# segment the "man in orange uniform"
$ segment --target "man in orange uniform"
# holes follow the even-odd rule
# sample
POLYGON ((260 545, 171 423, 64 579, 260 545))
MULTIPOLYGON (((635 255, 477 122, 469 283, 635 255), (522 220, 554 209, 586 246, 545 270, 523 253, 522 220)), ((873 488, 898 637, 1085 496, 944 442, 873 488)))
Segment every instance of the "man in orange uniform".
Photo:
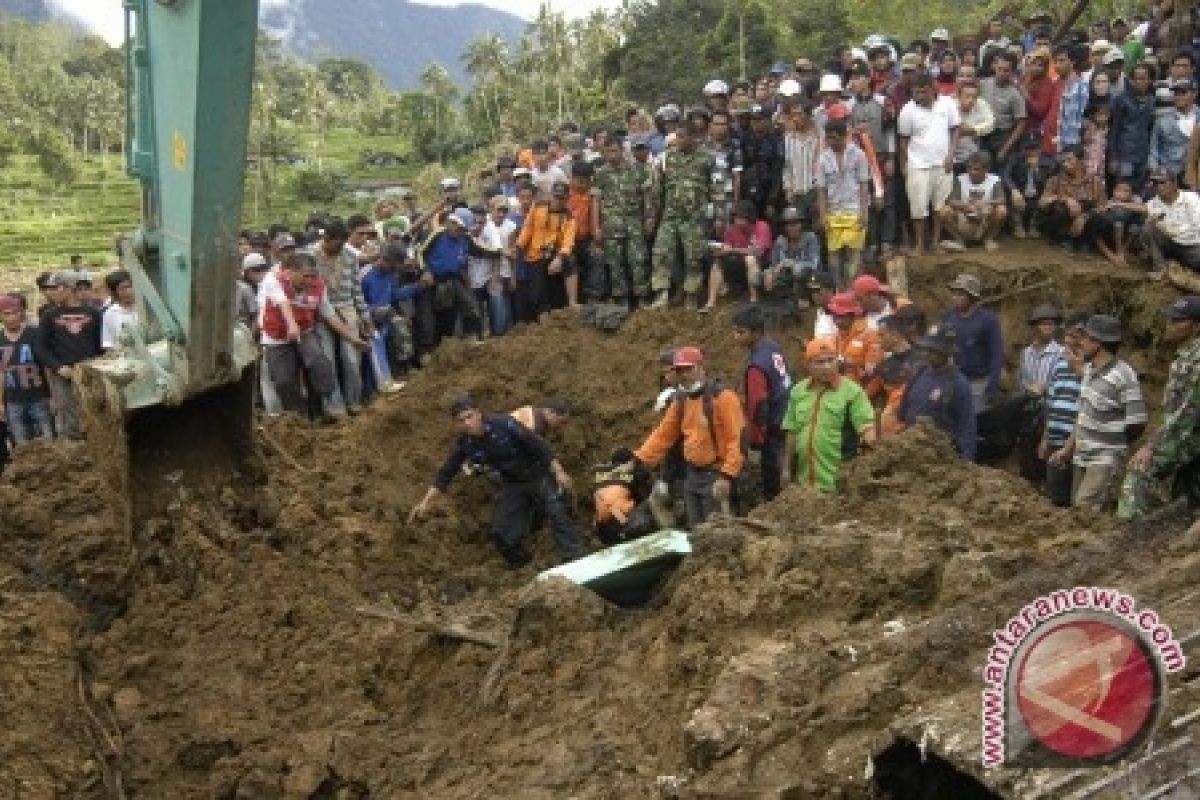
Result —
POLYGON ((864 385, 883 358, 884 353, 877 331, 870 330, 863 308, 851 291, 835 295, 829 302, 826 309, 833 319, 836 329, 835 339, 840 373, 860 384, 864 385))
POLYGON ((575 244, 575 223, 568 207, 568 185, 559 182, 552 187, 548 204, 536 204, 526 217, 515 243, 529 269, 526 303, 530 313, 535 319, 555 308, 560 308, 567 304, 564 276, 569 272, 575 244))
POLYGON ((919 351, 913 346, 915 325, 923 325, 923 314, 914 306, 908 306, 899 313, 882 317, 879 321, 879 333, 881 344, 888 354, 875 370, 867 388, 868 394, 877 408, 881 408, 879 416, 879 430, 882 435, 895 435, 905 428, 898 415, 899 406, 909 381, 921 363, 919 351))
POLYGON ((741 402, 735 392, 708 378, 704 366, 704 354, 698 347, 681 347, 675 352, 673 366, 680 379, 680 389, 657 427, 634 454, 635 460, 651 468, 664 458, 674 444, 681 441, 686 465, 685 496, 689 528, 706 520, 716 509, 728 510, 734 484, 744 467, 742 440, 745 423, 741 402))

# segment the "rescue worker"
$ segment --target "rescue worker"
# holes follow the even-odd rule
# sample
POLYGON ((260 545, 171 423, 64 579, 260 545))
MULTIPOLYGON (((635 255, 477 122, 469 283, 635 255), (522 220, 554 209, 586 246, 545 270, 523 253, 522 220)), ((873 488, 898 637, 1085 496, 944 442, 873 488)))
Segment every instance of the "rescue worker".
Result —
POLYGON ((651 475, 642 467, 633 461, 633 455, 628 449, 622 448, 614 452, 609 463, 597 466, 593 472, 595 519, 595 530, 600 541, 609 546, 641 537, 653 531, 658 527, 646 501, 650 493, 651 475))
POLYGON ((913 344, 914 339, 912 331, 923 326, 923 314, 914 306, 907 306, 900 312, 880 318, 878 327, 881 347, 887 354, 877 367, 867 387, 868 395, 879 410, 879 433, 881 437, 900 433, 905 427, 899 416, 899 406, 909 382, 922 363, 919 350, 913 344))
POLYGON ((733 496, 733 487, 744 467, 742 440, 745 424, 740 400, 734 392, 706 376, 703 351, 693 345, 675 350, 673 362, 681 387, 657 427, 634 454, 638 462, 652 468, 660 462, 677 442, 682 442, 686 466, 685 495, 688 525, 693 528, 719 509, 728 512, 733 496))
POLYGON ((964 459, 973 460, 976 454, 977 434, 976 420, 970 384, 951 360, 957 346, 953 333, 944 326, 934 325, 917 343, 926 364, 915 372, 903 396, 898 411, 899 420, 908 428, 923 418, 930 420, 936 427, 949 435, 959 453, 964 459))
POLYGON ((1134 519, 1145 515, 1155 507, 1157 485, 1174 475, 1170 492, 1172 499, 1185 496, 1190 510, 1200 508, 1200 381, 1200 295, 1187 295, 1180 298, 1165 310, 1167 340, 1180 347, 1170 367, 1162 408, 1163 421, 1130 460, 1117 515, 1123 519, 1134 519))
POLYGON ((744 377, 745 413, 748 431, 748 448, 759 453, 762 491, 764 499, 770 500, 779 494, 785 438, 781 425, 787 408, 792 379, 780 346, 765 335, 766 319, 761 307, 750 305, 740 309, 732 316, 734 340, 749 350, 749 358, 744 377))
POLYGON ((604 164, 596 171, 593 190, 598 201, 592 205, 596 216, 594 237, 608 271, 612 300, 618 303, 629 301, 631 306, 635 298, 647 302, 651 301, 649 268, 645 235, 653 231, 650 220, 653 210, 654 173, 647 166, 629 161, 625 158, 624 141, 612 136, 603 147, 604 164))
POLYGON ((572 416, 571 404, 564 399, 554 398, 543 402, 540 406, 529 405, 520 407, 509 414, 529 430, 544 438, 561 428, 569 422, 572 416))
POLYGON ((784 484, 791 483, 794 475, 797 483, 824 492, 834 492, 837 487, 837 477, 844 455, 846 433, 851 430, 857 440, 868 446, 876 441, 875 414, 863 388, 839 373, 837 342, 829 338, 816 338, 807 343, 805 354, 808 377, 796 384, 791 390, 782 428, 786 431, 785 454, 782 476, 784 484))
POLYGON ((698 296, 704 276, 704 262, 707 246, 707 232, 717 204, 723 201, 725 186, 716 186, 712 181, 713 158, 709 152, 697 146, 696 136, 690 123, 677 128, 674 146, 664 157, 658 183, 661 199, 656 202, 654 220, 658 227, 653 250, 652 288, 655 296, 651 308, 665 308, 669 303, 673 262, 681 251, 684 262, 684 278, 683 287, 686 309, 698 310, 698 296))
POLYGON ((877 332, 869 329, 864 310, 851 292, 845 292, 833 296, 825 307, 832 318, 836 329, 834 336, 840 372, 860 384, 864 384, 884 356, 877 332))
POLYGON ((464 396, 456 400, 451 407, 452 417, 461 432, 427 492, 410 514, 409 522, 415 522, 428 512, 430 504, 445 493, 450 483, 466 464, 493 472, 499 483, 499 493, 493 511, 492 536, 497 549, 510 567, 517 568, 529 563, 532 558, 523 544, 533 514, 538 511, 549 520, 559 558, 564 562, 579 558, 586 554, 574 521, 562 497, 571 490, 572 481, 545 440, 507 415, 485 416, 473 400, 464 396))

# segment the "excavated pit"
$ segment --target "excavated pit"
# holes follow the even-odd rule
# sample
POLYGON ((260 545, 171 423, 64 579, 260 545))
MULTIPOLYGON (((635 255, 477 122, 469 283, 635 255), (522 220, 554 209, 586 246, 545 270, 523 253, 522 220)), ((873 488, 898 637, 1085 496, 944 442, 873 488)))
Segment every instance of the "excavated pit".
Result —
MULTIPOLYGON (((849 465, 840 497, 817 497, 795 487, 753 513, 754 525, 722 520, 695 533, 693 548, 646 609, 623 609, 565 581, 532 582, 554 559, 546 533, 535 537, 533 566, 514 572, 503 569, 487 538, 490 492, 484 480, 460 480, 432 518, 413 526, 406 519, 445 454, 453 430, 445 407, 462 390, 498 412, 552 395, 574 400, 580 412, 555 443, 577 483, 616 446, 637 444, 653 424, 659 350, 687 342, 704 346, 715 373, 736 381, 743 355, 730 338, 728 318, 661 312, 635 314, 615 336, 581 328, 570 314, 479 347, 449 342, 404 391, 346 426, 330 429, 270 418, 259 422, 271 483, 245 491, 207 480, 169 482, 157 510, 125 536, 120 510, 82 446, 34 445, 19 456, 0 482, 0 708, 0 784, 28 797, 581 798, 907 797, 905 775, 1007 797, 1032 797, 1040 776, 979 767, 979 676, 992 630, 1038 593, 1081 582, 1118 586, 1168 616, 1178 631, 1200 629, 1200 611, 1187 599, 1200 579, 1200 529, 1133 536, 1105 517, 1052 509, 1012 474, 959 462, 941 435, 919 428, 849 465), (928 759, 915 765, 905 742, 919 742, 928 759), (88 624, 104 603, 115 609, 100 625, 88 624)), ((911 294, 930 309, 944 306, 954 273, 973 269, 1001 299, 1013 365, 1025 316, 1036 301, 1119 312, 1133 333, 1131 359, 1147 375, 1150 398, 1157 395, 1169 354, 1158 350, 1155 314, 1175 293, 1095 263, 1064 262, 1042 248, 1024 245, 1001 257, 935 260, 909 270, 911 294)), ((802 344, 798 328, 773 331, 795 364, 802 344)), ((1195 700, 1194 683, 1171 680, 1185 703, 1195 700)))

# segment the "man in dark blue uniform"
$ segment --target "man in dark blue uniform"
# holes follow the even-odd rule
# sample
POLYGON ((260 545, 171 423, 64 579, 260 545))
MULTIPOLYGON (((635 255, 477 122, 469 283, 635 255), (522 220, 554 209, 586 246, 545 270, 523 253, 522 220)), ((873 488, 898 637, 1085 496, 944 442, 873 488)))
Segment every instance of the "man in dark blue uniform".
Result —
POLYGON ((924 355, 926 364, 918 369, 910 381, 900 404, 898 415, 906 427, 913 426, 922 418, 927 418, 938 428, 949 435, 962 458, 973 460, 976 454, 977 436, 976 420, 970 383, 950 361, 956 347, 955 337, 947 328, 933 325, 917 345, 924 355))
POLYGON ((521 567, 532 560, 523 542, 535 512, 540 512, 549 522, 560 559, 565 562, 587 555, 565 499, 571 487, 571 480, 544 439, 508 415, 485 416, 469 397, 461 397, 452 405, 451 412, 461 433, 426 494, 410 514, 409 521, 413 522, 425 515, 431 502, 444 493, 455 476, 468 464, 477 469, 488 469, 498 481, 499 489, 492 520, 492 535, 498 550, 510 567, 521 567))

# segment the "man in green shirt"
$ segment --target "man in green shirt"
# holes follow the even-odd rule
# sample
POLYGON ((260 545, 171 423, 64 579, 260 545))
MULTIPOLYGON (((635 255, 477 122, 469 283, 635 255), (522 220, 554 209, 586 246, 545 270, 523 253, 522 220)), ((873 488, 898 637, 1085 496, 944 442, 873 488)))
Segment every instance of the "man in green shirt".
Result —
POLYGON ((782 427, 786 432, 785 460, 782 479, 784 486, 794 479, 800 484, 825 492, 834 492, 837 487, 837 475, 842 461, 843 439, 849 423, 864 445, 873 444, 876 438, 874 410, 865 392, 858 383, 838 374, 837 345, 833 339, 818 338, 809 342, 806 348, 806 364, 809 377, 792 387, 782 427), (793 472, 793 453, 797 464, 793 472))

